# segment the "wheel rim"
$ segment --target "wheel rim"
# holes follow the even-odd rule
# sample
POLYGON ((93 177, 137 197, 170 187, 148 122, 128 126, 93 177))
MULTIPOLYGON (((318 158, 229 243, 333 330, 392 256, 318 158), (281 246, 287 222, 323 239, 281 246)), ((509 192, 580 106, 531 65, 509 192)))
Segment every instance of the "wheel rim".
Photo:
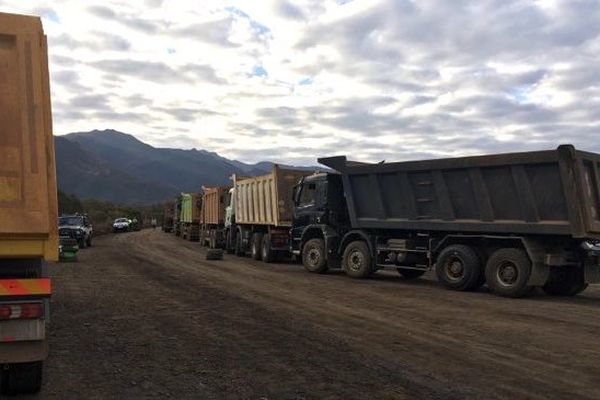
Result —
POLYGON ((506 286, 513 286, 517 281, 519 276, 519 272, 517 266, 513 263, 509 261, 503 261, 497 269, 497 280, 501 285, 506 286))
POLYGON ((465 273, 465 269, 463 261, 457 256, 452 256, 445 262, 444 267, 444 272, 448 280, 454 282, 460 281, 464 277, 465 273))
POLYGON ((314 266, 318 265, 321 255, 320 257, 320 252, 315 248, 310 248, 308 252, 308 256, 307 258, 310 266, 314 266))
POLYGON ((350 253, 348 261, 348 268, 353 271, 359 271, 362 267, 364 262, 364 258, 363 254, 359 251, 355 250, 350 253))

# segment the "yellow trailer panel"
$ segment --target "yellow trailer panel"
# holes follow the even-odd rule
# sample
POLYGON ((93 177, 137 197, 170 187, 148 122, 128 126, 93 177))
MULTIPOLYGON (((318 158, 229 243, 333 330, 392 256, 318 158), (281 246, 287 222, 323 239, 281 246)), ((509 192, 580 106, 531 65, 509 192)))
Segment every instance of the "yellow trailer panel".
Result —
POLYGON ((57 199, 56 177, 53 141, 46 37, 43 32, 41 21, 38 17, 15 15, 0 13, 0 243, 0 257, 42 257, 48 260, 58 260, 57 199))

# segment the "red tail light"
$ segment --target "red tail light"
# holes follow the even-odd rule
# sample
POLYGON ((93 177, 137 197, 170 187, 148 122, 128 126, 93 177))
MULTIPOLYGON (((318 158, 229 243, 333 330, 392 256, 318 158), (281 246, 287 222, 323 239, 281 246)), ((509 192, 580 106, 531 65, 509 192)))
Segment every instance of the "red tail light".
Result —
POLYGON ((19 319, 31 319, 40 318, 44 316, 44 308, 42 303, 19 303, 15 304, 0 304, 0 320, 19 319))

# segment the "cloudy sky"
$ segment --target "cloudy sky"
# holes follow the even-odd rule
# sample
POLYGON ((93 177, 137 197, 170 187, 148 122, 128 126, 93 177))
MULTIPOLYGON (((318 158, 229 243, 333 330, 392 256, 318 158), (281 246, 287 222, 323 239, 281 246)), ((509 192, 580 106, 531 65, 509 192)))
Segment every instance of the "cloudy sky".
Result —
POLYGON ((273 160, 297 164, 313 164, 316 157, 339 154, 366 161, 398 160, 552 148, 561 143, 572 143, 584 149, 600 152, 600 0, 470 0, 368 0, 238 1, 128 0, 101 1, 59 0, 0 0, 0 11, 40 14, 49 38, 55 133, 111 128, 130 133, 155 146, 205 149, 243 161, 273 160))

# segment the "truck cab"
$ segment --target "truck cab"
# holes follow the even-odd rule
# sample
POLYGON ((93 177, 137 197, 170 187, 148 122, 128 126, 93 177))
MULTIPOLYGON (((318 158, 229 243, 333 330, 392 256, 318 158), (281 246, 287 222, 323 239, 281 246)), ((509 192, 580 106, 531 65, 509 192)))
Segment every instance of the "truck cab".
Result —
POLYGON ((318 173, 303 178, 294 189, 293 193, 294 199, 294 210, 292 227, 290 232, 291 238, 292 254, 301 255, 304 245, 310 240, 313 244, 318 240, 322 240, 323 250, 330 255, 337 250, 336 246, 339 240, 339 234, 349 229, 349 221, 345 198, 340 174, 334 173, 318 173))

